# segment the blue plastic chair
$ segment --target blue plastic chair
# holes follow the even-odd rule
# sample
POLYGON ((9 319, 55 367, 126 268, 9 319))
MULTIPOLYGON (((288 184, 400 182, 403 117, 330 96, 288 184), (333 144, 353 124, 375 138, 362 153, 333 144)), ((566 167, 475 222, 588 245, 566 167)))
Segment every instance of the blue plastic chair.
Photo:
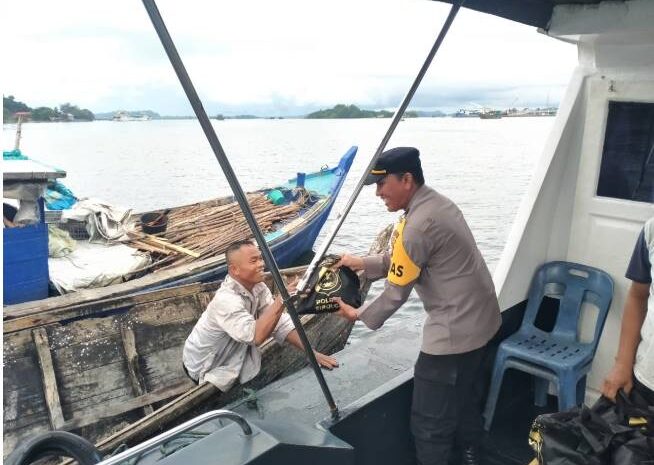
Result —
POLYGON ((491 425, 504 374, 509 367, 534 375, 535 385, 535 405, 546 406, 548 386, 551 381, 558 387, 558 411, 566 410, 583 403, 586 384, 586 376, 589 371, 613 296, 613 281, 607 273, 593 267, 567 262, 557 261, 543 264, 536 273, 531 283, 526 310, 520 329, 501 343, 495 359, 491 383, 484 413, 485 422, 484 427, 488 432, 491 425), (542 331, 534 325, 542 301, 545 296, 559 299, 559 309, 552 332, 542 331), (579 341, 578 330, 581 311, 584 301, 597 306, 598 312, 592 341, 586 343, 579 341))

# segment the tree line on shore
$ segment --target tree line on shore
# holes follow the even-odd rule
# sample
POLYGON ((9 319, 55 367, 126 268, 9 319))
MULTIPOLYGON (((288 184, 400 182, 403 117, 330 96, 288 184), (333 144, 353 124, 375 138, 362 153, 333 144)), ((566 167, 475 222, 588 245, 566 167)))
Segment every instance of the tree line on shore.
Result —
POLYGON ((82 109, 77 106, 70 103, 64 103, 57 107, 52 108, 48 107, 40 107, 32 108, 23 102, 16 100, 13 95, 3 96, 3 122, 8 123, 17 121, 16 113, 23 112, 29 112, 31 121, 47 122, 54 121, 94 121, 95 115, 89 109, 82 109))
MULTIPOLYGON (((111 120, 116 112, 101 113, 95 114, 87 109, 82 109, 70 103, 64 103, 57 107, 40 107, 32 108, 23 102, 16 100, 13 95, 3 96, 3 122, 12 123, 17 121, 16 113, 23 112, 29 112, 31 121, 44 122, 75 121, 111 120)), ((377 111, 361 109, 355 105, 337 104, 333 108, 320 110, 303 116, 308 119, 337 119, 360 118, 389 118, 393 117, 393 112, 384 110, 377 111)), ((195 116, 175 116, 171 117, 161 116, 157 113, 149 111, 138 112, 139 116, 143 114, 147 115, 152 119, 195 119, 195 116)), ((220 113, 213 117, 218 120, 231 119, 256 119, 260 117, 251 115, 225 116, 220 113)), ((412 118, 426 115, 415 111, 406 111, 403 117, 412 118)), ((430 116, 446 116, 440 112, 434 112, 430 116)), ((282 120, 282 117, 268 117, 272 119, 278 118, 282 120)), ((126 112, 130 114, 135 112, 126 112)))
MULTIPOLYGON (((382 110, 378 111, 368 110, 363 110, 354 105, 349 105, 339 104, 330 109, 321 110, 308 114, 305 118, 312 119, 322 119, 345 118, 389 118, 393 116, 393 112, 382 110)), ((417 113, 413 111, 408 111, 403 115, 406 117, 418 117, 417 113)))

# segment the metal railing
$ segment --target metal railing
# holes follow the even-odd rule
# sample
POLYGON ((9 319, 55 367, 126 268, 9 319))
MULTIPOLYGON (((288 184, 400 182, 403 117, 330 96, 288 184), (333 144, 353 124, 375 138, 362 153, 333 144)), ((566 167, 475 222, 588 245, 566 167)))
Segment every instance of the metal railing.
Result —
POLYGON ((250 437, 252 436, 252 429, 246 420, 240 415, 229 410, 215 410, 203 414, 188 421, 157 436, 101 462, 97 465, 112 465, 121 463, 141 455, 154 448, 173 439, 177 436, 211 420, 216 419, 223 418, 231 420, 237 423, 242 430, 244 435, 250 437))

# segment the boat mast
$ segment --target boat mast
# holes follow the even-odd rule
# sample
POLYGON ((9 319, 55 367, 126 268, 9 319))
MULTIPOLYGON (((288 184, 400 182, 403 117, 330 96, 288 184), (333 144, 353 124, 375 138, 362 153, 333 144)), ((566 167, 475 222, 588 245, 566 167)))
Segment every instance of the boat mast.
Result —
POLYGON ((19 150, 20 143, 22 131, 22 126, 23 118, 27 118, 32 114, 29 112, 17 112, 14 114, 18 117, 17 124, 15 141, 14 150, 17 151, 19 150))
POLYGON ((385 148, 420 84, 430 65, 445 37, 461 6, 465 0, 454 0, 448 16, 446 19, 436 40, 411 86, 394 115, 390 125, 380 144, 347 203, 339 213, 332 229, 322 243, 315 255, 298 285, 298 292, 303 292, 306 288, 310 279, 318 264, 324 256, 343 223, 351 208, 355 202, 364 185, 364 182, 368 174, 374 167, 377 160, 385 148))
POLYGON ((154 0, 143 0, 144 5, 172 65, 213 151, 224 173, 263 255, 264 260, 271 273, 275 284, 279 291, 304 347, 308 359, 314 371, 328 404, 333 418, 338 419, 339 412, 304 330, 292 299, 288 292, 273 255, 270 250, 262 232, 258 225, 239 182, 213 128, 169 33, 154 0))

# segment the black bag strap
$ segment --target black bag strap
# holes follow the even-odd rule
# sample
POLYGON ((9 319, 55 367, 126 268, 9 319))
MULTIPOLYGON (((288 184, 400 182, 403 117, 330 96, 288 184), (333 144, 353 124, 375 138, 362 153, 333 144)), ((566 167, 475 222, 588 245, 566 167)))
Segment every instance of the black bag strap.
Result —
POLYGON ((654 422, 654 406, 648 404, 647 400, 636 390, 634 389, 627 395, 621 388, 616 395, 616 405, 620 410, 625 419, 628 420, 628 417, 645 417, 650 425, 654 422))

